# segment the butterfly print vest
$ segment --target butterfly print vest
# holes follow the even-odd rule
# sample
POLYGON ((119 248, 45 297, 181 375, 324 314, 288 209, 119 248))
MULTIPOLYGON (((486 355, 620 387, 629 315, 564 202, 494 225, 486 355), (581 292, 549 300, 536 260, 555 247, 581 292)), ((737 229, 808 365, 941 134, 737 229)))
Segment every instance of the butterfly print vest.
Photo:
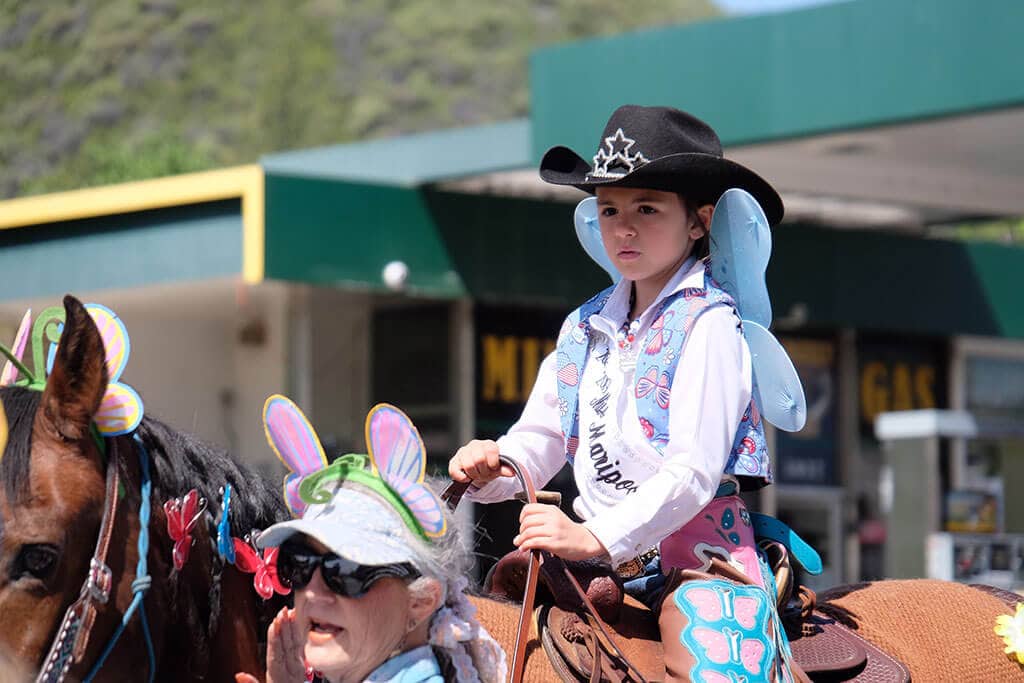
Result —
MULTIPOLYGON (((687 334, 701 314, 717 306, 729 306, 735 310, 735 301, 716 284, 706 269, 703 288, 685 288, 669 296, 663 301, 647 334, 638 348, 634 384, 632 388, 641 428, 649 441, 660 454, 667 444, 671 390, 676 368, 687 334)), ((590 317, 602 310, 615 286, 597 294, 568 316, 561 329, 557 344, 557 385, 559 409, 567 459, 572 463, 578 446, 579 422, 578 399, 579 385, 587 358, 591 339, 590 317)), ((740 421, 724 473, 758 479, 770 484, 772 477, 761 418, 752 400, 740 421)))

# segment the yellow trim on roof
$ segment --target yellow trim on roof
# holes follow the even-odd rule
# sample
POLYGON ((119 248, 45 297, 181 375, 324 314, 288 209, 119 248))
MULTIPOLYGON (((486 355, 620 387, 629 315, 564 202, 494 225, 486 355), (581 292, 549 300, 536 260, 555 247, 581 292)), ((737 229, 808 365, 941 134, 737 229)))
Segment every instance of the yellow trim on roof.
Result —
POLYGON ((254 284, 262 281, 264 274, 265 239, 264 230, 264 180, 262 166, 253 164, 229 168, 14 199, 0 202, 0 229, 26 228, 37 225, 236 198, 240 198, 243 228, 242 247, 242 276, 247 283, 254 284))
POLYGON ((85 218, 241 197, 250 184, 253 174, 262 175, 262 170, 257 164, 104 186, 14 199, 0 202, 0 229, 11 228, 85 218))
POLYGON ((263 281, 265 270, 265 197, 264 191, 265 181, 261 166, 253 166, 255 172, 251 173, 242 196, 242 219, 243 223, 242 258, 242 273, 244 281, 249 284, 255 284, 263 281))

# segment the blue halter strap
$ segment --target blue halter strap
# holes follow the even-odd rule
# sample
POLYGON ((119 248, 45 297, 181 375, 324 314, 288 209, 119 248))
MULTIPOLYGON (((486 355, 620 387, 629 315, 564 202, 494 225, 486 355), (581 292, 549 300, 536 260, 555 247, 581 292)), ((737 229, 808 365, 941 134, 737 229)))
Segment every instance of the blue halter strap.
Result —
MULTIPOLYGON (((107 503, 96 551, 90 563, 90 570, 79 599, 68 608, 46 660, 36 679, 36 683, 62 683, 77 658, 83 655, 95 614, 96 603, 106 604, 113 586, 109 568, 105 563, 106 549, 116 510, 116 499, 119 494, 116 454, 108 463, 107 503)), ((137 432, 133 436, 139 460, 141 476, 140 490, 141 496, 139 512, 138 559, 135 579, 132 584, 133 600, 122 617, 121 622, 100 656, 83 681, 89 683, 95 678, 135 612, 139 611, 149 660, 149 672, 147 680, 152 683, 156 670, 155 654, 148 622, 143 604, 145 594, 151 585, 151 578, 148 574, 148 562, 151 485, 149 453, 137 432)))
POLYGON ((132 435, 137 448, 141 473, 141 497, 139 513, 139 531, 137 543, 138 557, 135 579, 132 583, 133 599, 123 616, 121 622, 102 653, 83 682, 90 683, 99 671, 136 611, 139 610, 149 661, 149 675, 147 680, 152 683, 156 669, 155 654, 143 601, 146 593, 151 585, 152 579, 148 572, 148 562, 150 507, 151 483, 149 467, 149 453, 137 432, 132 435))

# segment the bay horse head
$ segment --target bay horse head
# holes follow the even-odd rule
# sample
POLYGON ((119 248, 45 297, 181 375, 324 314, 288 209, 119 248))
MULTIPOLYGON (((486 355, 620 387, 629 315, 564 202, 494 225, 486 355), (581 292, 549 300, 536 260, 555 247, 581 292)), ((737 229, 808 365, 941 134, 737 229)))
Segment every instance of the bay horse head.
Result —
POLYGON ((95 681, 134 680, 230 680, 235 671, 263 671, 260 639, 279 602, 263 603, 253 590, 252 579, 224 560, 217 551, 215 520, 222 487, 230 484, 233 492, 228 518, 237 535, 263 528, 285 517, 284 505, 270 486, 226 455, 147 416, 133 434, 103 437, 94 423, 109 382, 103 339, 86 307, 70 295, 64 299, 64 325, 45 385, 0 387, 0 405, 7 421, 7 443, 0 451, 0 661, 8 659, 46 681, 83 680, 93 672, 95 681), (177 569, 172 560, 176 541, 170 536, 163 502, 184 497, 191 489, 208 504, 191 533, 188 562, 177 569))

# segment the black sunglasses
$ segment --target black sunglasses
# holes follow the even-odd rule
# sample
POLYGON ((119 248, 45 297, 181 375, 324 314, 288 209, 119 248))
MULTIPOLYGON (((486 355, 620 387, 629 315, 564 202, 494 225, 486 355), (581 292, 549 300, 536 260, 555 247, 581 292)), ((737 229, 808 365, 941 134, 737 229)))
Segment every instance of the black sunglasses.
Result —
POLYGON ((299 542, 285 542, 281 547, 277 557, 277 571, 279 579, 287 586, 297 590, 302 588, 310 582, 314 573, 319 567, 324 583, 334 592, 345 597, 358 598, 364 595, 376 581, 388 577, 410 580, 420 576, 419 572, 410 564, 406 563, 383 565, 361 565, 332 553, 319 553, 299 542))

